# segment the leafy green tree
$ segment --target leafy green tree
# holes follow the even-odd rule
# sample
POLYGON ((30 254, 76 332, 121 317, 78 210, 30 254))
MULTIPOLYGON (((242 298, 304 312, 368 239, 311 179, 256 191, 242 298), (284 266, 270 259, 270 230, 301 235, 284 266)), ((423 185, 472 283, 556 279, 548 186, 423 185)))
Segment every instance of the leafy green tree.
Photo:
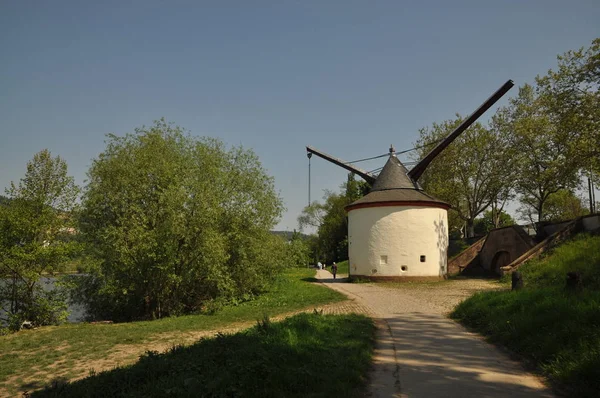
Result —
MULTIPOLYGON (((318 229, 323 223, 324 218, 327 211, 327 207, 323 204, 317 201, 313 201, 310 205, 305 207, 302 212, 298 217, 298 223, 301 231, 308 227, 318 229)), ((328 197, 332 194, 330 191, 326 191, 324 198, 326 202, 328 197)))
POLYGON ((518 97, 509 99, 509 105, 500 109, 494 117, 494 122, 497 127, 510 137, 510 146, 516 149, 514 153, 515 189, 519 195, 522 206, 521 213, 532 222, 545 220, 545 206, 549 196, 563 189, 570 189, 576 187, 578 180, 578 160, 571 156, 569 140, 559 125, 553 122, 551 113, 545 104, 544 93, 537 92, 533 86, 526 84, 519 89, 518 97))
POLYGON ((348 220, 345 207, 361 197, 370 190, 370 186, 365 182, 357 181, 352 173, 350 173, 346 182, 341 186, 341 193, 334 193, 330 191, 325 192, 323 203, 315 202, 305 208, 298 219, 301 230, 308 226, 316 228, 318 237, 314 251, 316 256, 315 260, 330 263, 333 261, 342 261, 348 259, 348 241, 347 237, 348 227, 348 220))
POLYGON ((247 299, 265 289, 283 264, 284 256, 283 240, 269 232, 282 213, 282 202, 275 191, 273 178, 267 175, 254 152, 238 147, 228 148, 217 139, 193 137, 161 119, 149 128, 143 127, 121 137, 109 135, 106 149, 93 163, 88 173, 89 182, 85 190, 81 226, 85 238, 93 248, 93 255, 98 261, 80 286, 78 297, 84 300, 94 317, 121 320, 162 317, 213 308, 226 301, 247 299))
MULTIPOLYGON (((464 132, 431 163, 421 178, 420 183, 427 192, 451 204, 450 230, 459 230, 465 222, 467 238, 474 236, 475 218, 493 203, 504 203, 510 196, 512 180, 508 176, 511 157, 507 155, 504 137, 479 123, 475 123, 464 132), (460 225, 456 224, 461 219, 460 225)), ((458 114, 456 119, 434 124, 419 131, 420 137, 416 144, 419 149, 417 156, 422 159, 438 142, 452 132, 464 119, 458 114)))
POLYGON ((27 320, 36 325, 57 324, 66 319, 66 293, 61 290, 45 291, 42 286, 41 277, 61 270, 62 265, 80 251, 80 246, 71 236, 75 232, 73 216, 79 191, 72 177, 68 176, 66 162, 60 157, 53 157, 47 149, 36 154, 27 165, 25 176, 16 186, 13 182, 6 192, 10 200, 0 207, 0 278, 5 279, 5 283, 0 284, 0 304, 7 315, 9 325, 14 329, 18 329, 23 321, 27 320))
POLYGON ((571 156, 580 161, 582 170, 600 175, 600 38, 595 38, 589 47, 570 51, 558 56, 558 64, 555 70, 550 69, 547 74, 536 78, 536 82, 545 106, 551 114, 552 122, 559 126, 562 133, 566 138, 570 146, 571 156))
POLYGON ((348 204, 352 202, 342 194, 330 194, 325 201, 327 211, 323 220, 323 224, 319 227, 318 234, 321 252, 325 257, 320 260, 328 263, 335 261, 342 261, 348 258, 347 241, 348 221, 346 212, 344 208, 348 204))
POLYGON ((303 238, 301 234, 295 231, 294 232, 291 238, 286 244, 286 257, 285 255, 286 265, 294 267, 305 267, 309 264, 310 256, 310 248, 307 239, 303 238))
POLYGON ((465 222, 464 221, 456 210, 450 208, 448 211, 448 220, 449 228, 448 230, 449 234, 449 238, 455 240, 465 238, 466 234, 465 222))
POLYGON ((483 217, 476 219, 475 226, 475 231, 477 235, 484 235, 488 233, 493 229, 512 225, 516 224, 513 218, 507 213, 503 211, 498 214, 500 215, 494 214, 492 210, 488 210, 483 213, 483 217))
POLYGON ((552 194, 548 199, 546 205, 546 210, 544 218, 545 221, 558 221, 571 220, 589 213, 589 212, 584 206, 581 199, 572 192, 568 190, 563 189, 552 194))
MULTIPOLYGON (((559 127, 569 146, 570 158, 578 161, 580 170, 587 177, 588 181, 597 181, 600 177, 600 38, 595 38, 589 47, 570 51, 558 56, 558 65, 554 70, 550 69, 547 74, 536 78, 536 82, 539 90, 543 95, 544 104, 551 114, 553 122, 559 127)), ((590 211, 595 211, 593 195, 590 189, 589 196, 590 211)))

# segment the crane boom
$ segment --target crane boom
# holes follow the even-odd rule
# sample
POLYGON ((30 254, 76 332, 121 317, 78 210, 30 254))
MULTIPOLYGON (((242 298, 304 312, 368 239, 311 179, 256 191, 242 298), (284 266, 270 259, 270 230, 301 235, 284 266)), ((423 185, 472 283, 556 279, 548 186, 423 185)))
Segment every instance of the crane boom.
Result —
POLYGON ((441 142, 414 167, 407 174, 416 182, 420 177, 431 162, 436 157, 465 130, 472 124, 507 92, 514 86, 513 80, 509 80, 493 94, 488 99, 441 142))
POLYGON ((306 148, 307 152, 312 153, 322 158, 343 168, 358 175, 370 184, 374 184, 376 177, 368 172, 357 167, 350 163, 344 161, 340 159, 311 147, 307 146, 306 148))

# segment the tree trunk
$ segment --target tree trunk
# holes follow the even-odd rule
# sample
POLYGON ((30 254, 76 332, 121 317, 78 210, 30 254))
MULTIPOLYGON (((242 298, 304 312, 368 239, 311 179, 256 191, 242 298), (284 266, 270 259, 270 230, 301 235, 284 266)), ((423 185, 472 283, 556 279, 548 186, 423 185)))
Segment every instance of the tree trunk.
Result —
POLYGON ((495 204, 495 202, 492 202, 492 221, 494 228, 498 228, 499 227, 500 215, 500 211, 498 211, 497 207, 495 204))
POLYGON ((538 205, 538 207, 536 209, 538 217, 538 223, 542 221, 543 216, 542 211, 543 213, 543 202, 540 202, 538 205))
POLYGON ((468 221, 467 219, 467 229, 466 234, 467 232, 467 238, 471 238, 475 236, 474 227, 474 221, 473 219, 469 219, 468 221))

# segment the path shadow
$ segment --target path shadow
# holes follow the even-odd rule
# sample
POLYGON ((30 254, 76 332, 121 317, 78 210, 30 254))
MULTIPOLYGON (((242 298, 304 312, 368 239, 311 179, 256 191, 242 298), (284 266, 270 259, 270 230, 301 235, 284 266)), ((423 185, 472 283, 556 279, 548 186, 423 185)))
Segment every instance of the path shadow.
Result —
POLYGON ((408 313, 395 315, 385 319, 391 332, 382 336, 378 342, 378 347, 385 347, 376 351, 379 366, 388 366, 398 357, 400 388, 403 397, 512 397, 549 397, 553 396, 535 377, 531 377, 521 366, 462 328, 440 315, 417 313, 408 313), (388 347, 395 346, 395 351, 388 347))

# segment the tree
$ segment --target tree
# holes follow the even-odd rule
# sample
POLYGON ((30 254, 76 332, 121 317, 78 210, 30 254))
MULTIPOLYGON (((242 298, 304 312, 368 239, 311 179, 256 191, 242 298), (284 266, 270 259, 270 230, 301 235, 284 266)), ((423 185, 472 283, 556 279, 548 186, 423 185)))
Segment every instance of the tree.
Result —
POLYGON ((106 149, 93 163, 88 173, 89 182, 85 190, 81 226, 84 237, 93 247, 93 255, 99 263, 90 270, 90 277, 84 278, 78 294, 95 317, 122 320, 157 318, 211 308, 226 301, 246 299, 266 288, 283 264, 284 254, 283 240, 268 231, 277 223, 283 209, 281 200, 275 191, 273 178, 268 176, 254 153, 239 147, 228 149, 217 139, 193 137, 161 119, 148 128, 143 127, 121 137, 109 135, 106 149))
MULTIPOLYGON (((299 215, 297 220, 299 225, 300 230, 304 230, 307 227, 315 228, 318 229, 322 224, 327 211, 327 209, 324 204, 322 204, 317 201, 313 201, 310 205, 305 207, 300 215, 299 215)), ((324 196, 325 201, 327 201, 327 198, 331 193, 327 190, 324 196)))
POLYGON ((571 220, 589 213, 589 211, 583 206, 581 198, 577 197, 573 192, 564 189, 556 192, 549 196, 546 205, 546 211, 544 217, 544 221, 560 221, 571 220))
MULTIPOLYGON (((479 123, 475 123, 463 133, 430 164, 420 181, 425 191, 451 204, 454 214, 467 225, 467 237, 474 237, 474 224, 476 217, 494 203, 503 207, 511 191, 510 165, 511 157, 506 154, 506 147, 503 137, 479 123)), ((458 114, 456 119, 434 124, 419 131, 420 137, 416 145, 419 150, 418 155, 421 159, 434 147, 436 143, 455 129, 464 119, 458 114)), ((451 230, 461 229, 455 222, 449 226, 451 230)))
POLYGON ((494 117, 494 124, 501 130, 510 137, 510 146, 515 149, 515 190, 520 196, 520 201, 523 206, 521 213, 526 215, 531 222, 544 220, 545 205, 550 195, 562 189, 570 189, 577 185, 577 175, 578 167, 577 160, 570 156, 569 142, 568 137, 552 119, 551 115, 545 104, 544 94, 537 93, 533 86, 526 84, 519 89, 518 97, 509 99, 509 105, 500 109, 494 117))
POLYGON ((485 235, 491 231, 492 229, 499 228, 516 224, 513 218, 506 212, 502 211, 498 214, 494 214, 494 211, 488 210, 483 213, 483 217, 476 219, 475 226, 475 230, 476 234, 481 235, 485 235))
POLYGON ((286 242, 286 252, 285 256, 286 264, 293 267, 305 267, 308 265, 310 256, 309 248, 309 244, 305 238, 303 238, 301 234, 294 230, 294 232, 290 240, 286 242))
MULTIPOLYGON (((539 90, 543 95, 544 104, 550 112, 553 122, 558 125, 568 141, 570 154, 570 158, 578 161, 580 170, 587 176, 589 185, 600 176, 600 38, 595 38, 590 47, 568 52, 558 56, 558 65, 555 71, 550 69, 546 75, 537 77, 536 81, 539 90)), ((590 189, 590 211, 595 211, 592 189, 590 189)))
POLYGON ((0 303, 8 317, 7 321, 13 329, 18 329, 23 321, 27 320, 36 325, 56 324, 66 319, 66 295, 61 289, 48 292, 42 288, 40 278, 46 273, 51 274, 60 270, 65 261, 70 260, 79 250, 79 244, 70 237, 74 232, 74 221, 73 216, 79 191, 72 177, 68 176, 66 162, 58 156, 54 158, 47 149, 36 154, 27 165, 25 176, 17 185, 11 182, 10 188, 6 190, 10 200, 5 202, 0 208, 0 278, 6 278, 9 282, 0 284, 0 303))
POLYGON ((5 205, 7 205, 10 201, 10 199, 2 195, 0 195, 0 206, 5 205))
POLYGON ((448 231, 449 235, 449 239, 454 240, 462 239, 466 237, 465 224, 464 220, 462 219, 457 211, 451 208, 448 211, 448 224, 449 226, 448 231))
POLYGON ((536 78, 536 82, 545 106, 551 114, 553 122, 560 126, 562 133, 569 138, 571 154, 581 161, 581 169, 600 174, 600 38, 595 38, 588 49, 582 48, 574 51, 570 51, 558 56, 558 65, 555 71, 550 69, 547 74, 536 78))
POLYGON ((323 198, 324 203, 314 202, 309 206, 305 207, 302 213, 298 218, 299 225, 301 230, 308 226, 316 228, 318 237, 314 251, 316 256, 315 260, 329 263, 333 261, 342 261, 348 259, 348 241, 347 237, 348 227, 348 220, 345 207, 370 191, 370 186, 365 182, 357 181, 352 173, 350 173, 346 182, 341 187, 341 193, 337 194, 330 191, 326 191, 323 198))

